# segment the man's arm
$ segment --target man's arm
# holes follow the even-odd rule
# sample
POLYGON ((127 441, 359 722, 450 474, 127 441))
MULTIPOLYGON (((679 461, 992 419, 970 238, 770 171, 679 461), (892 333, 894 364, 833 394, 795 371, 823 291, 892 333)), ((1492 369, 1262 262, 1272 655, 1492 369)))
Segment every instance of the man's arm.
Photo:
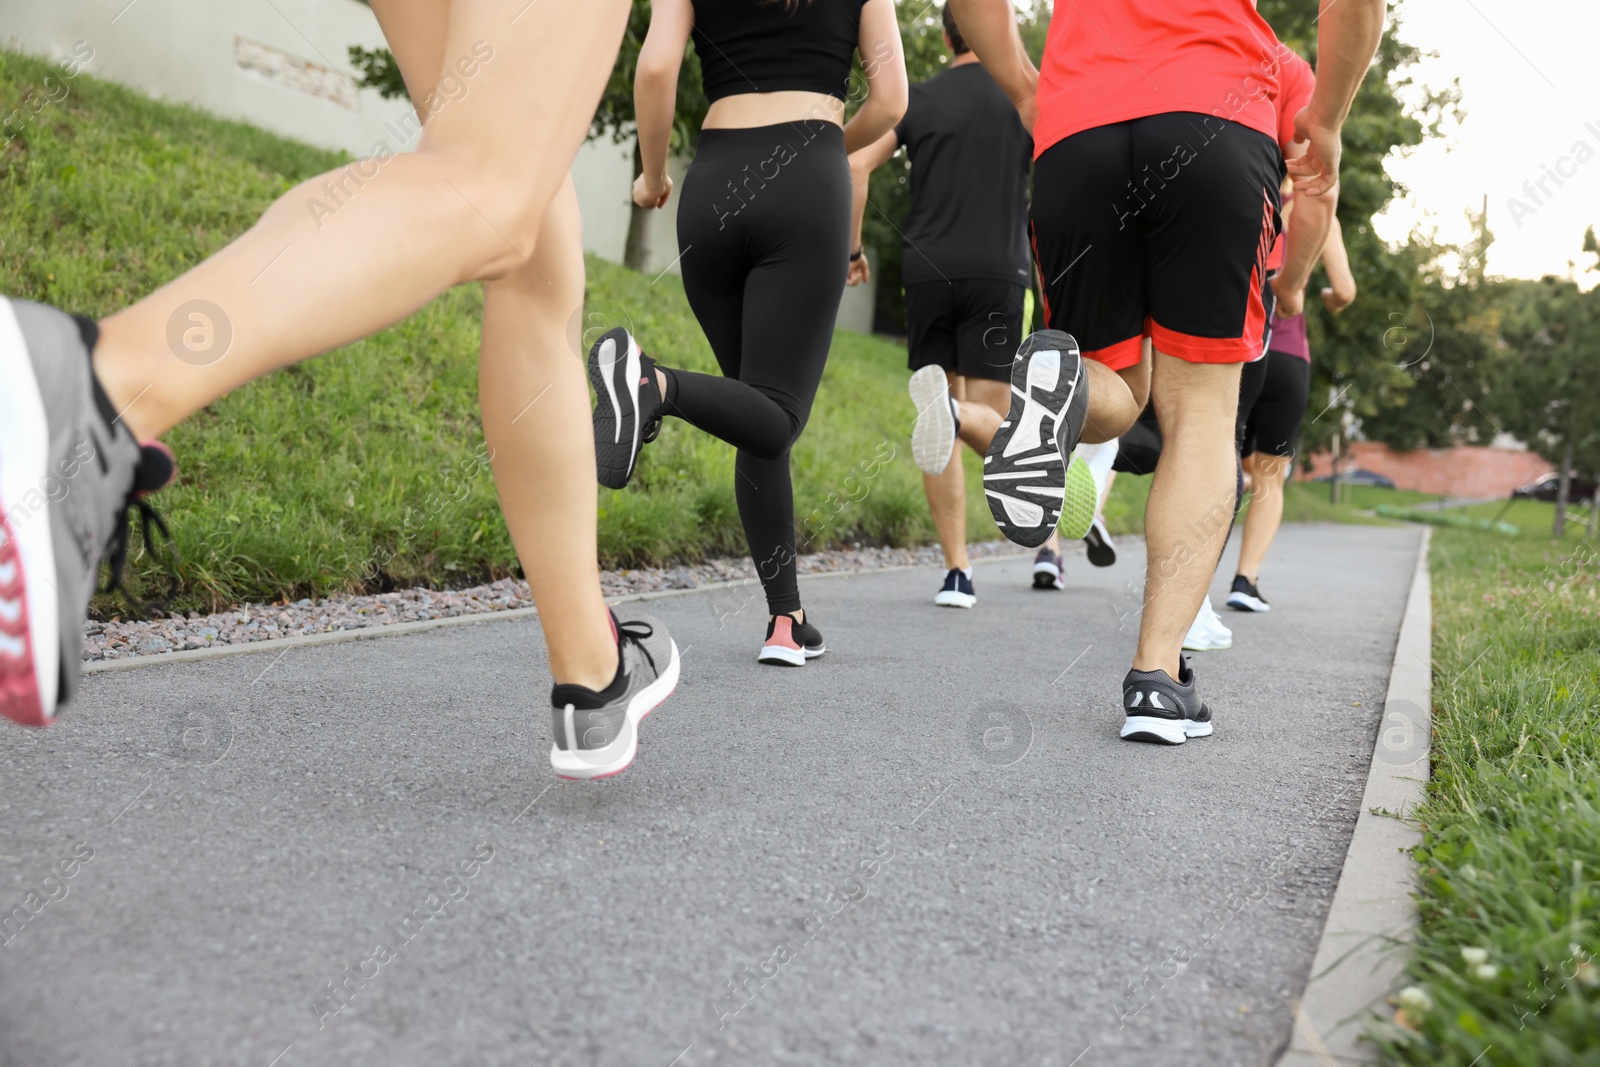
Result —
POLYGON ((1357 294, 1357 287, 1350 267, 1347 250, 1342 239, 1342 230, 1336 216, 1332 222, 1328 236, 1323 248, 1322 262, 1330 281, 1330 287, 1322 290, 1321 296, 1324 304, 1330 312, 1337 314, 1354 301, 1357 294))
POLYGON ((1010 0, 948 0, 962 35, 988 72, 1016 105, 1028 130, 1032 132, 1037 114, 1036 96, 1039 73, 1028 56, 1021 40, 1010 0))
POLYGON ((1385 0, 1322 0, 1319 21, 1317 83, 1310 104, 1295 117, 1296 140, 1310 142, 1305 153, 1289 163, 1289 174, 1294 178, 1297 191, 1316 197, 1336 188, 1341 151, 1341 130, 1359 86, 1366 74, 1381 37, 1386 7, 1385 0))
POLYGON ((849 156, 853 193, 851 244, 852 253, 861 252, 860 257, 851 262, 846 284, 852 286, 866 283, 870 278, 870 268, 862 243, 862 232, 871 174, 891 158, 899 148, 898 132, 892 131, 849 156))
POLYGON ((1276 314, 1284 318, 1303 312, 1304 293, 1312 270, 1321 255, 1335 217, 1338 193, 1336 187, 1330 194, 1316 197, 1296 196, 1285 218, 1285 263, 1271 283, 1277 296, 1276 314))

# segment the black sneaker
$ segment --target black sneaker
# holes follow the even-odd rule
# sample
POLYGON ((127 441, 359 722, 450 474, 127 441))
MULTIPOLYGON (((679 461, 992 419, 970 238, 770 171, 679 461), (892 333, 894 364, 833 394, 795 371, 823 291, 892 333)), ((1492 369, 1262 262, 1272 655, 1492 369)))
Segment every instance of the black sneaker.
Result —
POLYGON ((770 620, 765 642, 758 656, 758 662, 771 665, 802 666, 809 660, 825 654, 826 648, 820 631, 809 623, 800 621, 792 614, 777 615, 770 620))
POLYGON ((1064 577, 1064 564, 1060 555, 1046 546, 1040 548, 1035 558, 1032 573, 1033 587, 1038 590, 1061 590, 1065 588, 1064 577))
POLYGON ((1210 709, 1198 696, 1193 672, 1184 658, 1180 657, 1180 678, 1176 683, 1166 671, 1130 671, 1123 682, 1123 703, 1126 717, 1119 736, 1127 740, 1174 745, 1184 743, 1188 738, 1208 736, 1213 732, 1210 709))
POLYGON ((1095 567, 1108 567, 1116 562, 1117 554, 1113 543, 1101 517, 1096 516, 1088 532, 1082 539, 1086 547, 1089 562, 1095 567))
POLYGON ((626 329, 616 328, 607 332, 592 346, 588 358, 588 373, 597 396, 593 420, 598 480, 606 488, 621 489, 627 485, 635 469, 640 448, 654 438, 659 430, 662 399, 655 378, 655 362, 644 354, 626 329))
POLYGON ((1076 341, 1063 331, 1047 330, 1032 334, 1023 342, 1012 364, 1012 398, 1009 413, 996 432, 984 460, 984 486, 991 512, 1002 533, 1014 543, 1037 548, 1062 522, 1064 535, 1081 538, 1092 520, 1096 501, 1092 474, 1080 459, 1068 465, 1080 436, 1086 416, 1088 400, 1087 378, 1076 341), (1073 506, 1069 521, 1063 521, 1063 504, 1070 492, 1073 506))
POLYGON ((112 560, 112 584, 117 584, 128 545, 128 512, 135 506, 165 533, 165 528, 139 497, 169 482, 174 470, 164 445, 140 445, 121 421, 92 372, 92 352, 99 333, 95 323, 43 305, 0 298, 0 463, 0 714, 26 725, 47 726, 75 694, 81 671, 83 626, 103 558, 112 560))
POLYGON ((628 768, 637 751, 637 724, 674 691, 681 672, 678 648, 663 624, 648 615, 620 622, 612 615, 618 637, 619 667, 616 678, 606 690, 597 692, 575 684, 559 684, 552 688, 552 722, 554 741, 549 758, 558 778, 580 780, 610 777, 628 768))
POLYGON ((1241 575, 1236 575, 1232 586, 1232 590, 1226 602, 1228 606, 1240 611, 1264 613, 1271 611, 1270 606, 1260 593, 1256 586, 1241 575))
POLYGON ((935 605, 958 608, 972 608, 976 601, 975 591, 969 575, 959 569, 953 568, 948 571, 942 588, 935 596, 935 605))

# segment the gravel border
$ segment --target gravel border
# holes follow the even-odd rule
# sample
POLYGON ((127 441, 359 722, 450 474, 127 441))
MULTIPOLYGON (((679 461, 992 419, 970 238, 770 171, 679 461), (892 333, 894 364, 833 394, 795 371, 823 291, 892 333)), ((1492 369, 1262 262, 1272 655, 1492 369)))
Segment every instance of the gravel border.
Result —
MULTIPOLYGON (((83 658, 87 662, 113 661, 335 633, 532 608, 533 603, 525 580, 506 579, 462 590, 407 589, 384 594, 339 596, 273 604, 246 604, 212 615, 172 613, 146 621, 92 621, 85 626, 83 658)), ((748 558, 713 560, 694 565, 601 572, 602 593, 608 598, 755 581, 755 568, 748 558)), ((800 576, 914 566, 942 566, 942 555, 936 545, 913 548, 856 548, 826 551, 797 557, 800 576)), ((970 558, 977 560, 1021 554, 1017 545, 998 540, 969 545, 970 558)))

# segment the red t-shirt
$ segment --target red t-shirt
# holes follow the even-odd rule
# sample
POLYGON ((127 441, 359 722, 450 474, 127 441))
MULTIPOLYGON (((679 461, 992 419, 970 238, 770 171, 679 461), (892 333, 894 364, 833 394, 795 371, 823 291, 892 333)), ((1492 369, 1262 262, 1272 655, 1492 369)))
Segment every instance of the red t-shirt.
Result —
POLYGON ((1034 135, 1036 157, 1059 141, 1083 130, 1156 114, 1193 111, 1233 121, 1277 138, 1278 42, 1273 31, 1257 13, 1253 0, 1071 0, 1057 4, 1049 27, 1038 91, 1039 114, 1034 135))
MULTIPOLYGON (((1295 139, 1294 124, 1295 116, 1309 104, 1315 85, 1314 72, 1307 62, 1286 45, 1279 44, 1281 59, 1279 74, 1280 90, 1277 99, 1278 124, 1275 136, 1282 151, 1286 158, 1295 139)), ((1285 235, 1280 232, 1268 257, 1267 266, 1269 271, 1282 269, 1285 259, 1285 235)), ((1285 197, 1284 204, 1288 203, 1289 197, 1285 197)))

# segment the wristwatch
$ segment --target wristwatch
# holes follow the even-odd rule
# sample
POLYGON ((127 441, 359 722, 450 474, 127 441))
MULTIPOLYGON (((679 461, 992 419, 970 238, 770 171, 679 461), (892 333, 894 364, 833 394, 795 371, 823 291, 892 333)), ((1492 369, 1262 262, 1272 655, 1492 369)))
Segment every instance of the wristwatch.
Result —
POLYGON ((850 254, 849 258, 850 262, 857 262, 863 255, 865 249, 858 248, 850 254))

